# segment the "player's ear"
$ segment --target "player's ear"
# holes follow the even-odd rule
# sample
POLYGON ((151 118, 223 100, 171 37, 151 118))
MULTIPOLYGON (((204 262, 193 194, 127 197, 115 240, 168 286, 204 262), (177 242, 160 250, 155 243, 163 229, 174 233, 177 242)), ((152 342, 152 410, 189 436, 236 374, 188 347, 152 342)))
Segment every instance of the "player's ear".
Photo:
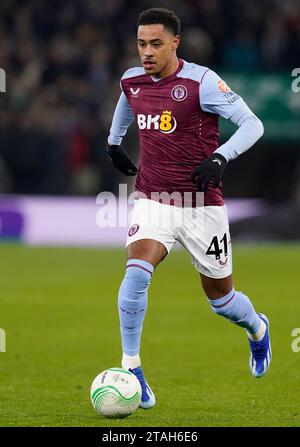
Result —
POLYGON ((178 48, 180 41, 180 37, 181 36, 177 35, 175 36, 174 36, 172 44, 172 50, 176 50, 178 48))

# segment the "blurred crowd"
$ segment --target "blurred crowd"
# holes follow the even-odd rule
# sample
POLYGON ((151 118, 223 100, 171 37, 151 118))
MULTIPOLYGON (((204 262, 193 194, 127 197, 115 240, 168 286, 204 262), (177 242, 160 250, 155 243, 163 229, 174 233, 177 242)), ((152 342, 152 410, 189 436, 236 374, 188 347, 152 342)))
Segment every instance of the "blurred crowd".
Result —
MULTIPOLYGON (((276 71, 293 68, 300 53, 300 10, 298 0, 172 0, 167 1, 127 0, 0 0, 0 67, 6 71, 6 93, 0 93, 0 192, 8 192, 32 194, 94 194, 102 190, 116 191, 121 175, 113 169, 105 153, 105 145, 115 104, 119 94, 119 79, 125 69, 139 64, 136 46, 136 22, 139 12, 149 7, 158 6, 173 9, 182 20, 182 40, 179 57, 218 69, 235 71, 268 70, 276 71)), ((127 138, 129 151, 137 158, 137 138, 131 129, 127 138)))

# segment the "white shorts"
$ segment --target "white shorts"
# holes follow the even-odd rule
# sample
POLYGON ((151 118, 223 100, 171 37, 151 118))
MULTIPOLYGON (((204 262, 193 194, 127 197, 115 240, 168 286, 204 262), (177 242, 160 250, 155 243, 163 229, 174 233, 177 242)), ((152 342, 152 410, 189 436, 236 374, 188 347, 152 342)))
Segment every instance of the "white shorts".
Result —
POLYGON ((152 239, 158 241, 163 244, 169 253, 177 240, 192 255, 192 262, 196 269, 204 275, 209 277, 218 279, 228 277, 232 272, 232 264, 231 241, 229 230, 228 216, 226 206, 209 206, 192 208, 188 207, 179 207, 160 203, 156 201, 142 198, 143 199, 136 199, 130 219, 130 224, 127 237, 126 247, 137 240, 146 239, 152 239))

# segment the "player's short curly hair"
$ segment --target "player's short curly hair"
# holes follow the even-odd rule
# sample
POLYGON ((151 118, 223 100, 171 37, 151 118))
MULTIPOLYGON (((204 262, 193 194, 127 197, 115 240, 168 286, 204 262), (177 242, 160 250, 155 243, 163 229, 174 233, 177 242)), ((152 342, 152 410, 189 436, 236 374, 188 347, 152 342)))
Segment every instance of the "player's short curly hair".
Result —
POLYGON ((180 20, 173 11, 163 8, 151 8, 141 12, 138 18, 137 26, 144 25, 157 24, 161 24, 173 34, 179 36, 181 27, 180 20))

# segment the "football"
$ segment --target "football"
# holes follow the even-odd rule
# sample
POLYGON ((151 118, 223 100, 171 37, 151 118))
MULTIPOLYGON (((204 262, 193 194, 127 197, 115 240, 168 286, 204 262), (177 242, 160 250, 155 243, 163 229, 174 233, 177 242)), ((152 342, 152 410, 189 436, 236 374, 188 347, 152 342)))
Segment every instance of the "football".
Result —
POLYGON ((108 418, 124 418, 130 415, 138 408, 141 400, 142 391, 140 383, 136 376, 128 370, 116 367, 113 367, 106 370, 97 375, 93 381, 91 386, 90 395, 93 406, 98 414, 108 418))

